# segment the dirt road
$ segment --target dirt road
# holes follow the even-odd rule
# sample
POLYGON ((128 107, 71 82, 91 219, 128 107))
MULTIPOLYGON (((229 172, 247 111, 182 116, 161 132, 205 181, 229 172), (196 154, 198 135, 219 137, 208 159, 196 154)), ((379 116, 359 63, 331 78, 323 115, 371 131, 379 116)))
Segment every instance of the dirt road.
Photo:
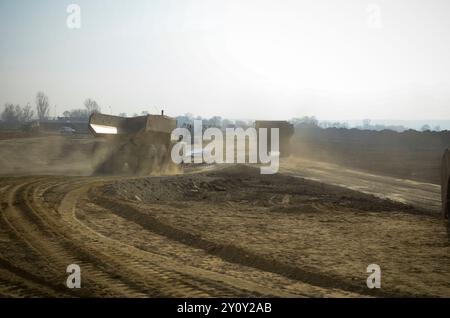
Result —
POLYGON ((224 296, 334 297, 383 296, 450 296, 450 241, 445 223, 436 217, 439 206, 439 186, 375 175, 333 165, 297 159, 282 162, 280 175, 264 177, 251 168, 239 166, 210 166, 186 170, 184 175, 137 178, 83 176, 91 173, 89 153, 92 147, 92 138, 51 136, 46 138, 27 138, 1 141, 0 214, 0 296, 25 297, 59 296, 64 297, 152 297, 175 296, 197 297, 224 296), (383 272, 382 290, 369 290, 366 285, 366 267, 372 263, 380 264, 383 272), (82 289, 68 289, 66 267, 71 264, 79 264, 82 272, 82 289))
POLYGON ((184 258, 200 261, 206 254, 200 250, 145 230, 134 222, 124 219, 92 202, 87 195, 89 189, 115 180, 108 178, 42 177, 1 178, 0 261, 0 296, 37 297, 43 296, 148 297, 181 296, 185 297, 254 296, 309 296, 322 293, 332 295, 353 295, 349 292, 328 290, 308 284, 289 280, 282 276, 227 262, 217 257, 208 257, 210 262, 227 268, 226 272, 209 269, 203 266, 191 266, 184 258), (78 264, 82 270, 82 288, 78 290, 65 288, 66 268, 70 264, 78 264), (158 252, 145 248, 145 244, 155 244, 155 240, 159 245, 158 252), (299 284, 299 290, 291 291, 280 286, 299 284), (177 257, 161 253, 162 248, 176 252, 177 257), (83 222, 76 216, 81 212, 81 219, 89 217, 89 222, 83 222), (141 246, 131 244, 140 239, 141 246), (101 231, 96 231, 101 220, 101 231))
POLYGON ((282 176, 264 178, 250 168, 237 167, 176 176, 125 179, 119 178, 45 176, 25 177, 5 177, 0 180, 0 296, 37 297, 41 296, 144 297, 184 296, 188 297, 253 296, 305 297, 370 296, 450 296, 450 251, 445 226, 437 219, 429 216, 411 214, 411 208, 363 194, 294 177, 282 176), (370 291, 365 284, 366 268, 369 263, 380 263, 384 271, 383 289, 370 291), (68 264, 78 264, 82 271, 82 288, 78 290, 65 287, 68 264))

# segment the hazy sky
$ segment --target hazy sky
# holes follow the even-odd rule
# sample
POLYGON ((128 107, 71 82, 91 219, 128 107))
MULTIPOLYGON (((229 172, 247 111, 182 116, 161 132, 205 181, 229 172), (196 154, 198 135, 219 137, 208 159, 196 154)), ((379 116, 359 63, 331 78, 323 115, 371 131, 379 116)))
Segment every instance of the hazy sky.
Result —
POLYGON ((49 1, 0 0, 0 103, 34 103, 35 92, 42 90, 49 96, 51 105, 57 105, 58 115, 67 109, 82 108, 84 99, 90 97, 98 101, 105 113, 133 113, 145 110, 156 112, 163 106, 168 115, 191 113, 208 117, 214 115, 232 118, 286 119, 312 114, 322 119, 356 119, 363 118, 396 119, 450 119, 450 0, 391 0, 387 1, 339 0, 146 0, 49 1), (67 5, 77 3, 81 9, 81 29, 67 28, 67 5))

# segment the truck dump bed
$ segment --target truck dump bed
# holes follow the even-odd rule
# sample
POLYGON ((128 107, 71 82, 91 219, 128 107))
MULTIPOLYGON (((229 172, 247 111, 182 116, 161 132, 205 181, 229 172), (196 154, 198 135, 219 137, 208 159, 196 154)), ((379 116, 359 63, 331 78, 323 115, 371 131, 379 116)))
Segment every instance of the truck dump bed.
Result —
POLYGON ((97 139, 93 151, 94 174, 120 174, 145 175, 157 171, 161 171, 167 168, 171 163, 170 159, 171 143, 171 133, 176 127, 176 120, 163 114, 159 115, 148 115, 129 118, 95 113, 90 116, 89 123, 89 128, 92 133, 97 139))
POLYGON ((129 118, 97 113, 95 113, 90 116, 89 123, 89 128, 95 136, 111 134, 136 134, 140 132, 149 131, 166 133, 170 134, 176 127, 176 120, 170 117, 162 115, 150 115, 134 117, 129 118))

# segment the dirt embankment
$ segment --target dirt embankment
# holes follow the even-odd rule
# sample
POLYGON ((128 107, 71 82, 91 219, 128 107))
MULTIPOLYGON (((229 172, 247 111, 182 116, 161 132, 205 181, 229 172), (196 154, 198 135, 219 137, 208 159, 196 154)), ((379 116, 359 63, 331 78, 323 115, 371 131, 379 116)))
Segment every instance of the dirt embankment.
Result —
POLYGON ((450 131, 438 132, 426 132, 408 131, 400 133, 386 130, 381 132, 355 129, 340 129, 334 128, 324 129, 307 126, 297 127, 296 133, 292 140, 293 154, 297 156, 344 165, 349 167, 366 170, 371 172, 403 178, 440 184, 440 169, 442 156, 445 149, 450 147, 450 131))
POLYGON ((408 205, 389 200, 382 200, 370 195, 340 187, 280 174, 272 175, 260 175, 260 169, 243 165, 225 166, 221 169, 199 174, 181 175, 170 177, 140 178, 116 182, 113 186, 107 187, 107 194, 112 195, 118 194, 130 200, 139 200, 147 202, 160 202, 175 201, 184 202, 199 201, 223 203, 249 203, 264 207, 276 207, 278 212, 289 212, 291 207, 296 212, 299 204, 303 205, 324 202, 344 208, 352 208, 363 211, 408 211, 412 213, 420 213, 420 211, 408 205), (280 207, 276 202, 283 202, 280 207))

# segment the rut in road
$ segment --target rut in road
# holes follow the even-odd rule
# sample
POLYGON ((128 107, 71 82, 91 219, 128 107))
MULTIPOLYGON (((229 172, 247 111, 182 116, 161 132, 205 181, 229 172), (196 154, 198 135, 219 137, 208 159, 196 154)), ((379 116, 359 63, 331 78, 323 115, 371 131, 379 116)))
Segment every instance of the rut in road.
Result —
MULTIPOLYGON (((30 250, 39 255, 38 259, 47 269, 46 278, 49 278, 46 288, 50 288, 54 293, 63 286, 67 277, 65 270, 68 264, 78 264, 82 268, 83 288, 58 295, 109 297, 123 296, 132 297, 149 297, 172 296, 179 297, 262 296, 257 286, 246 286, 245 282, 234 281, 226 284, 217 273, 206 273, 151 253, 142 251, 106 238, 91 230, 74 218, 74 209, 78 196, 91 186, 93 180, 73 179, 62 182, 60 178, 29 178, 8 188, 2 197, 2 217, 12 234, 19 238, 30 250), (62 202, 50 202, 46 200, 52 191, 62 202), (83 190, 68 191, 75 187, 83 190), (64 189, 64 196, 57 192, 64 189), (56 211, 54 206, 60 206, 56 211)), ((28 273, 28 277, 39 277, 39 273, 28 273)), ((7 289, 4 293, 14 294, 13 290, 7 289)), ((38 296, 38 292, 29 296, 38 296)), ((279 291, 280 296, 286 295, 279 291)))
POLYGON ((86 254, 83 250, 74 245, 63 233, 65 228, 62 224, 56 224, 54 214, 50 216, 47 215, 47 210, 41 208, 36 204, 34 192, 39 185, 48 185, 44 182, 34 181, 27 183, 21 184, 15 187, 10 191, 8 200, 9 208, 4 211, 4 217, 13 232, 19 237, 32 249, 37 252, 46 263, 46 268, 52 273, 48 275, 52 280, 53 284, 64 285, 67 277, 66 269, 69 264, 77 264, 81 266, 83 270, 83 285, 86 287, 79 290, 73 289, 73 296, 120 296, 126 294, 137 296, 145 296, 145 294, 132 289, 120 282, 111 275, 94 265, 89 261, 90 255, 86 254))

